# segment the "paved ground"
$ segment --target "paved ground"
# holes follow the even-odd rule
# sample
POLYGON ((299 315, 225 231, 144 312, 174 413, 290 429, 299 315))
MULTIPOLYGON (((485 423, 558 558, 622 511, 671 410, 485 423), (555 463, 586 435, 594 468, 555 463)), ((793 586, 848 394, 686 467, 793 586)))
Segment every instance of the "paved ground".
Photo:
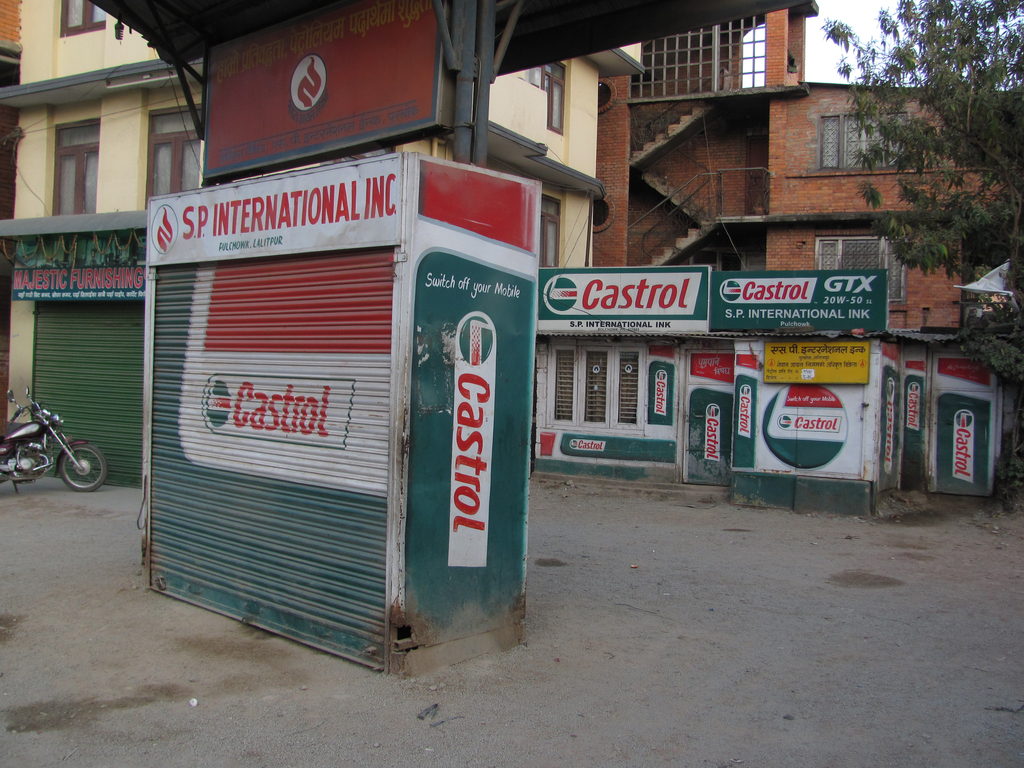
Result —
POLYGON ((108 488, 81 496, 48 481, 14 492, 0 485, 0 766, 167 766, 695 766, 761 768, 1024 767, 1024 519, 981 516, 968 500, 887 521, 740 509, 721 504, 633 498, 614 491, 535 481, 532 491, 527 644, 507 653, 473 660, 417 680, 394 680, 147 590, 139 564, 138 491, 108 488))

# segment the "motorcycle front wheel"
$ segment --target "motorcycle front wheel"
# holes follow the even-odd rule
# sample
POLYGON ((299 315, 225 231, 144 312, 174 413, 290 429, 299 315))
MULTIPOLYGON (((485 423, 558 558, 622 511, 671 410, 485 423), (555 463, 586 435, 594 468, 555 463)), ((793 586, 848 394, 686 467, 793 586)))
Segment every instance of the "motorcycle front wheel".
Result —
POLYGON ((99 448, 89 443, 80 443, 70 447, 78 466, 63 452, 58 459, 57 472, 65 484, 74 491, 81 492, 90 492, 99 488, 106 480, 108 469, 105 457, 99 448))

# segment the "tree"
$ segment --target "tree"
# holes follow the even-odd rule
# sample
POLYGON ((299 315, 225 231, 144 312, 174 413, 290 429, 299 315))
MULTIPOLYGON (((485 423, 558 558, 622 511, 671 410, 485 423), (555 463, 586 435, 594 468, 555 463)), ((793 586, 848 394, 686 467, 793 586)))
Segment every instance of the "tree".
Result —
POLYGON ((959 338, 965 351, 994 370, 1004 381, 1018 386, 1017 417, 1010 440, 1004 447, 999 476, 1004 492, 1019 493, 1024 487, 1024 327, 1020 310, 1024 294, 1024 6, 1022 0, 900 0, 894 12, 882 11, 879 16, 880 37, 862 42, 843 22, 826 21, 826 36, 847 52, 839 72, 849 79, 856 68, 860 73, 851 87, 852 108, 866 136, 861 159, 870 170, 889 166, 898 172, 894 201, 868 181, 861 190, 866 201, 881 212, 876 233, 891 240, 897 259, 929 272, 940 269, 966 283, 1009 260, 1008 282, 1014 302, 993 305, 987 316, 988 328, 967 327, 959 338))

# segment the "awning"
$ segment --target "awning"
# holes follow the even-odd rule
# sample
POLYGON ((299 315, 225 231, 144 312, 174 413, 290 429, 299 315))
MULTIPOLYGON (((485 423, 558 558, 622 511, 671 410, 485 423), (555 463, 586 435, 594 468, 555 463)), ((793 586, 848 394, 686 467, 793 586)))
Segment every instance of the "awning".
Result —
POLYGON ((143 62, 139 62, 57 78, 48 79, 0 88, 0 104, 21 108, 35 106, 75 103, 102 98, 107 92, 128 88, 157 88, 176 82, 177 77, 174 69, 164 61, 155 59, 143 62))
POLYGON ((147 211, 119 212, 0 220, 0 249, 5 257, 0 265, 0 274, 8 274, 11 264, 27 267, 88 265, 131 265, 143 260, 147 211))
POLYGON ((547 157, 547 146, 536 142, 495 123, 490 123, 488 133, 488 154, 492 167, 497 170, 511 170, 526 177, 538 179, 557 188, 585 192, 599 199, 604 197, 606 191, 601 181, 547 157))
POLYGON ((60 234, 77 234, 135 229, 145 229, 147 225, 147 212, 143 210, 105 213, 10 219, 0 220, 0 237, 18 237, 60 234))

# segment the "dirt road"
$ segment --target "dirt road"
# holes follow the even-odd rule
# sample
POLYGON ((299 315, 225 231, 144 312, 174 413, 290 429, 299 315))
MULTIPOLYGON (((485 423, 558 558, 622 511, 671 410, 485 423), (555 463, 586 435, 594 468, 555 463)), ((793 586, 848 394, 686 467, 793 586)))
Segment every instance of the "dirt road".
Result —
POLYGON ((883 521, 636 498, 604 489, 535 482, 532 487, 527 645, 411 680, 392 679, 146 590, 139 562, 138 491, 106 488, 93 495, 75 495, 48 481, 14 493, 0 485, 0 766, 146 766, 658 766, 751 768, 1024 767, 1024 520, 978 515, 969 500, 957 500, 952 510, 883 521))

